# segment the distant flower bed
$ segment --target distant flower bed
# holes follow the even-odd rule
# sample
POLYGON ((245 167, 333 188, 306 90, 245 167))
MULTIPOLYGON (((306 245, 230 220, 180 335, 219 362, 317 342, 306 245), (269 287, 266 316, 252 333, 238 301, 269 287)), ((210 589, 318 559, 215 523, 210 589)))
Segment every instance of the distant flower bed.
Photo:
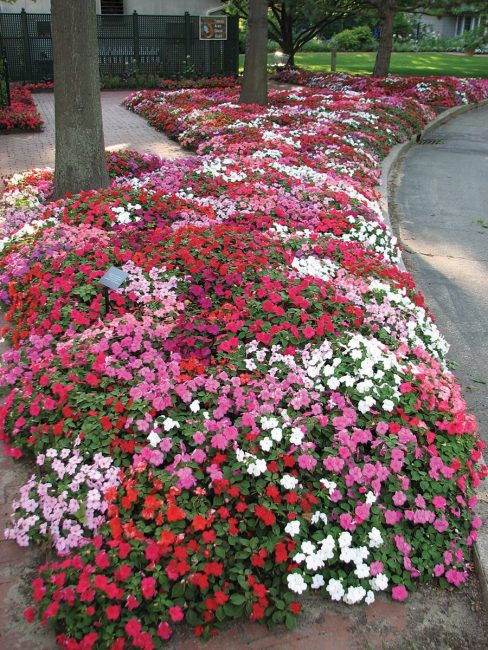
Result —
POLYGON ((50 541, 58 556, 41 567, 26 618, 54 624, 59 646, 68 649, 157 648, 183 620, 201 637, 239 616, 293 628, 303 594, 318 592, 335 601, 371 603, 384 590, 401 602, 420 581, 437 579, 444 586, 465 582, 480 521, 474 514, 476 484, 485 473, 475 423, 446 364, 447 347, 409 273, 398 269, 399 248, 383 223, 376 188, 380 161, 392 146, 418 132, 435 113, 412 97, 305 89, 271 92, 269 107, 238 106, 236 89, 134 93, 125 104, 199 155, 188 159, 158 162, 158 169, 135 175, 130 162, 110 161, 124 173, 110 187, 48 203, 50 177, 41 171, 7 184, 2 201, 10 205, 0 246, 0 299, 5 307, 11 350, 4 355, 5 404, 0 408, 0 429, 9 455, 34 457, 39 471, 19 490, 7 536, 22 545, 50 541), (106 305, 99 279, 112 264, 127 272, 127 279, 106 305))
POLYGON ((10 94, 11 98, 10 105, 0 108, 0 131, 24 130, 27 131, 38 131, 42 130, 44 123, 40 115, 32 98, 30 91, 21 86, 13 84, 10 89, 10 94))
MULTIPOLYGON (((224 76, 206 77, 194 79, 166 79, 151 75, 141 75, 127 76, 121 77, 117 76, 107 77, 101 77, 101 89, 147 88, 145 87, 171 90, 183 88, 187 89, 194 88, 230 88, 240 83, 236 77, 228 76, 224 76)), ((21 87, 31 92, 54 91, 54 82, 49 81, 47 82, 27 83, 21 87)))
POLYGON ((434 106, 450 107, 463 104, 474 103, 488 98, 488 79, 469 79, 454 77, 411 77, 389 76, 382 78, 376 78, 371 76, 353 75, 342 73, 317 73, 299 70, 284 70, 276 75, 276 79, 282 82, 329 90, 342 91, 355 91, 366 97, 372 93, 376 95, 402 96, 414 98, 421 102, 434 106))
POLYGON ((54 82, 50 81, 45 81, 43 82, 39 82, 22 84, 22 87, 32 93, 46 91, 54 91, 54 82))

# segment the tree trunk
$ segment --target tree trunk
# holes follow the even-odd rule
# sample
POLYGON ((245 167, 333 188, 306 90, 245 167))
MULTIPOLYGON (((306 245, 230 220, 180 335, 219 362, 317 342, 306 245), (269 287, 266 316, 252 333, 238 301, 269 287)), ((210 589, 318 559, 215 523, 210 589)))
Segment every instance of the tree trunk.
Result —
POLYGON ((55 90, 55 198, 59 198, 68 193, 77 193, 82 190, 99 188, 110 184, 105 160, 98 62, 98 50, 96 26, 96 0, 51 0, 53 53, 55 90))
POLYGON ((291 15, 286 13, 286 7, 284 4, 281 17, 281 27, 283 46, 283 53, 288 55, 287 66, 292 67, 294 66, 294 55, 295 57, 293 34, 293 19, 291 15))
POLYGON ((243 77, 240 96, 240 103, 266 105, 267 101, 267 54, 268 24, 267 20, 268 0, 250 0, 247 28, 247 38, 243 77))
POLYGON ((395 13, 395 11, 387 1, 380 15, 381 21, 379 45, 373 72, 373 76, 378 77, 386 77, 389 71, 391 56, 393 45, 393 24, 395 13))

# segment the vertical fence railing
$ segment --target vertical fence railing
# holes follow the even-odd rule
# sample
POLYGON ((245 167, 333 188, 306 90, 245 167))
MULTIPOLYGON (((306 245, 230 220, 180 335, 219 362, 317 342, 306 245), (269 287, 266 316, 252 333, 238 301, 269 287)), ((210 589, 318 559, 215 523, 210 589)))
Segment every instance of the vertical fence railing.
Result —
MULTIPOLYGON (((135 11, 130 15, 103 15, 97 17, 100 72, 102 76, 125 75, 133 71, 144 74, 152 74, 168 78, 188 76, 207 76, 215 74, 237 75, 238 71, 238 26, 236 17, 228 17, 228 38, 224 41, 207 41, 199 39, 199 17, 188 14, 177 16, 144 15, 135 11)), ((19 13, 0 13, 0 47, 5 47, 10 68, 11 81, 42 81, 52 78, 52 45, 50 29, 50 14, 30 14, 23 10, 19 13)))
POLYGON ((0 108, 10 105, 10 91, 9 80, 8 67, 6 55, 4 50, 0 50, 0 108))

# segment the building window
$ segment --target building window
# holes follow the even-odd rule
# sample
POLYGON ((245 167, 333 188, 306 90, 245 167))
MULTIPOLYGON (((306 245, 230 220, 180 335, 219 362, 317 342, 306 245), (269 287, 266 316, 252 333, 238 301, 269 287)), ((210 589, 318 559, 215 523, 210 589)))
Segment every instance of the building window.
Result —
POLYGON ((465 16, 464 21, 464 32, 470 31, 472 26, 472 16, 465 16))
POLYGON ((124 13, 124 0, 101 0, 101 14, 106 15, 119 15, 124 13))

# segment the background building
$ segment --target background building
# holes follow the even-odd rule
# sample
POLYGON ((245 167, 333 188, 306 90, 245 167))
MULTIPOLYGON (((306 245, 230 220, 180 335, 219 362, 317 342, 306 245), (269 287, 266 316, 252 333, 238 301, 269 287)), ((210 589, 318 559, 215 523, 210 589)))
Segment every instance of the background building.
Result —
MULTIPOLYGON (((139 14, 148 15, 181 15, 187 12, 193 15, 205 15, 213 11, 221 11, 219 0, 97 0, 97 14, 131 14, 135 9, 139 14)), ((0 13, 17 13, 23 9, 30 13, 50 13, 50 0, 18 0, 12 4, 0 1, 0 13)))

